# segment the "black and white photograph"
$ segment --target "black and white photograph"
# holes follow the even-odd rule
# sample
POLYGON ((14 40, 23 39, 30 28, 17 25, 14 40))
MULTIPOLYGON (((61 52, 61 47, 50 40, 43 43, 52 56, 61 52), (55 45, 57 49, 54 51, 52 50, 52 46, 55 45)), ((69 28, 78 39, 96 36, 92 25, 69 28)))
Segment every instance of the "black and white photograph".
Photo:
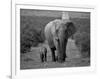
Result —
POLYGON ((0 69, 1 76, 0 74, 0 79, 9 79, 7 78, 14 79, 100 79, 100 21, 100 0, 1 0, 0 8, 1 8, 0 16, 1 21, 0 24, 1 28, 0 31, 1 37, 0 42, 1 48, 0 52, 1 52, 0 58, 1 62, 0 69))
POLYGON ((91 23, 90 25, 91 17, 90 19, 91 13, 89 12, 73 11, 69 11, 51 10, 31 9, 26 9, 21 8, 20 11, 20 51, 20 68, 21 70, 34 69, 38 69, 63 68, 82 67, 87 67, 91 66, 91 46, 90 41, 91 41, 90 37, 91 33, 90 35, 91 23))

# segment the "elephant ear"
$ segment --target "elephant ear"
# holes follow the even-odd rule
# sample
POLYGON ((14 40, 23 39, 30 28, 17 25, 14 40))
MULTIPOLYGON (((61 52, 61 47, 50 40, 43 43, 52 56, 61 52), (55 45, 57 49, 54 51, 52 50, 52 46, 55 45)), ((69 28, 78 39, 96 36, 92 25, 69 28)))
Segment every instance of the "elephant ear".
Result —
POLYGON ((76 29, 73 23, 74 22, 69 22, 68 21, 67 26, 68 37, 72 36, 76 31, 76 29))

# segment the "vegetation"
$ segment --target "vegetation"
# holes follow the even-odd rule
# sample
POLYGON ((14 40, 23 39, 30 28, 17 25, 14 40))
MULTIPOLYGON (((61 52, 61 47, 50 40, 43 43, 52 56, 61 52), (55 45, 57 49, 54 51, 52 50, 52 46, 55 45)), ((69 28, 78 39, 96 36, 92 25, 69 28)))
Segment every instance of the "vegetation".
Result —
POLYGON ((73 19, 74 22, 77 28, 77 31, 74 35, 75 43, 79 49, 82 55, 82 57, 89 57, 90 55, 90 20, 85 18, 86 19, 82 18, 84 19, 73 19))
POLYGON ((40 16, 42 17, 38 16, 40 17, 36 16, 22 16, 20 17, 21 21, 20 23, 21 23, 20 27, 21 25, 20 29, 21 33, 20 31, 21 35, 20 33, 21 37, 20 35, 21 40, 20 38, 21 44, 20 43, 21 49, 20 48, 21 53, 25 53, 30 50, 30 47, 35 46, 36 46, 40 43, 43 43, 45 39, 44 34, 44 28, 47 23, 57 18, 51 17, 44 17, 40 16))

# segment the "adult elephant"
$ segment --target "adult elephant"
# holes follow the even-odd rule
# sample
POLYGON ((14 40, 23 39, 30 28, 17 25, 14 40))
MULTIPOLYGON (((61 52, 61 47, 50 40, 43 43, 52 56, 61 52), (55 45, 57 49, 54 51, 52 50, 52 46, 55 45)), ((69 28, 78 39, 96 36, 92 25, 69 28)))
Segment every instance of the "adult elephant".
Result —
POLYGON ((45 37, 48 42, 49 46, 51 50, 52 56, 52 61, 56 61, 55 51, 57 51, 57 58, 58 62, 64 62, 66 57, 66 45, 69 37, 74 34, 76 30, 75 31, 75 27, 73 23, 74 22, 69 21, 71 20, 65 19, 56 19, 56 20, 49 22, 46 26, 44 31, 45 33, 45 37))

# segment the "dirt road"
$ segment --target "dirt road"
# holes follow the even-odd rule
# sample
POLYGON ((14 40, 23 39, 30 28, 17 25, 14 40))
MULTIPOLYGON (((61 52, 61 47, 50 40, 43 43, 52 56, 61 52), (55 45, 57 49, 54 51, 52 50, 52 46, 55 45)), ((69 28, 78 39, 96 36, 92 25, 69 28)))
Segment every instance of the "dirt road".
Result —
POLYGON ((42 63, 41 64, 39 52, 40 47, 32 47, 31 52, 25 53, 27 54, 22 54, 21 57, 21 67, 20 65, 21 69, 30 69, 45 68, 49 68, 64 67, 77 67, 84 66, 82 67, 87 66, 91 65, 90 64, 90 59, 88 58, 81 58, 80 51, 79 53, 77 46, 76 48, 75 41, 70 39, 69 38, 68 43, 66 47, 66 53, 67 57, 65 62, 64 63, 52 62, 51 57, 51 52, 47 44, 41 44, 44 45, 48 48, 47 61, 48 62, 42 63))

